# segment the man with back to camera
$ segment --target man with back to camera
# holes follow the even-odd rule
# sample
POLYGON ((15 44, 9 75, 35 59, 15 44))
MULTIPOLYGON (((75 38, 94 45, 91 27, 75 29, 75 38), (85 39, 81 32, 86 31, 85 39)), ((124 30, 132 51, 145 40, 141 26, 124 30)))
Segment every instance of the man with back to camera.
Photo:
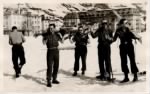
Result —
POLYGON ((16 74, 16 78, 18 78, 21 73, 22 66, 26 63, 25 57, 24 48, 22 45, 25 41, 25 39, 22 33, 23 32, 18 32, 17 29, 17 27, 15 26, 12 27, 12 32, 10 32, 9 37, 9 44, 12 45, 12 59, 14 67, 15 72, 16 74), (20 63, 18 63, 18 57, 20 59, 20 63))

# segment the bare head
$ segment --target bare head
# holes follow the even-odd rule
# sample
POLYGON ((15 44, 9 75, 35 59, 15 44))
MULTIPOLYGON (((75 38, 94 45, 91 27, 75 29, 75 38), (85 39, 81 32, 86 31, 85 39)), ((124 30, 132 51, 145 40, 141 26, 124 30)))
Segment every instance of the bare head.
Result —
POLYGON ((120 26, 128 27, 129 24, 127 20, 125 19, 121 19, 119 23, 120 26))
POLYGON ((55 24, 49 24, 49 30, 47 31, 54 32, 55 30, 55 26, 56 28, 55 24))
POLYGON ((15 26, 12 27, 12 32, 17 31, 17 27, 15 26))
POLYGON ((79 32, 82 33, 83 33, 83 26, 79 26, 78 29, 79 32))

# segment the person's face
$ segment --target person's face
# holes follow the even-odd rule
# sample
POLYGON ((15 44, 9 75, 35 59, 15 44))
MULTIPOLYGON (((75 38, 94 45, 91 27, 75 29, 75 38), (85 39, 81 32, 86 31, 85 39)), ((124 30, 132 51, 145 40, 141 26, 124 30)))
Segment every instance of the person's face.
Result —
POLYGON ((124 26, 128 27, 128 23, 126 19, 123 23, 123 27, 124 26))
POLYGON ((54 26, 49 26, 50 31, 54 31, 54 26))
POLYGON ((102 26, 105 28, 107 28, 107 24, 105 23, 104 22, 102 26))
POLYGON ((83 33, 83 28, 81 26, 79 29, 79 32, 83 33))

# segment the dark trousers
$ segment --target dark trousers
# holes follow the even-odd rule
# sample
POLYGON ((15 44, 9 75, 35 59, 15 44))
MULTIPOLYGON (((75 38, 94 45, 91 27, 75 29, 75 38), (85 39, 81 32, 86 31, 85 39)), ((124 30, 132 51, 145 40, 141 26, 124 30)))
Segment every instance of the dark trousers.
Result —
POLYGON ((19 72, 19 65, 23 66, 26 62, 25 60, 25 56, 24 49, 22 45, 13 45, 12 50, 12 58, 13 64, 16 74, 19 72), (18 63, 18 59, 20 59, 20 63, 18 63))
POLYGON ((129 72, 129 71, 127 63, 127 55, 129 57, 131 68, 131 72, 133 73, 137 73, 138 71, 137 64, 136 66, 135 58, 134 47, 132 43, 127 43, 129 44, 121 44, 120 46, 120 50, 121 64, 122 71, 126 74, 130 73, 129 72))
POLYGON ((48 49, 47 52, 47 80, 51 80, 52 76, 54 81, 55 80, 57 79, 57 75, 59 67, 59 50, 57 49, 53 49, 55 50, 48 49))
POLYGON ((110 45, 106 45, 100 44, 98 46, 98 53, 99 65, 100 73, 103 77, 104 76, 106 72, 110 75, 111 70, 112 72, 111 65, 111 56, 110 58, 111 54, 111 50, 110 45))
POLYGON ((84 46, 80 45, 82 46, 76 46, 75 51, 75 60, 74 67, 74 71, 78 71, 79 69, 79 60, 81 56, 82 64, 82 69, 80 70, 85 71, 86 69, 86 63, 87 51, 87 47, 83 45, 84 46))

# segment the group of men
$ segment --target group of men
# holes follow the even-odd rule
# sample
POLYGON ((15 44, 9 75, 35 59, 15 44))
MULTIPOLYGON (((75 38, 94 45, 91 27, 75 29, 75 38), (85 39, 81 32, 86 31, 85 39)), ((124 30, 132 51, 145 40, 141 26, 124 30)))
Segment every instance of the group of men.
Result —
MULTIPOLYGON (((125 77, 124 78, 121 82, 121 83, 128 82, 129 80, 128 76, 129 70, 127 64, 127 56, 129 56, 131 68, 131 72, 135 75, 134 76, 133 82, 137 81, 138 79, 137 75, 138 69, 136 65, 135 58, 134 47, 132 43, 132 39, 136 39, 141 41, 141 38, 138 37, 133 34, 129 29, 127 25, 127 20, 125 19, 121 19, 119 23, 119 25, 113 37, 113 32, 108 26, 107 20, 103 20, 102 22, 102 26, 99 27, 96 31, 97 32, 93 32, 93 30, 89 28, 88 30, 89 32, 88 33, 84 30, 83 26, 79 26, 77 31, 74 36, 69 37, 69 38, 71 42, 75 42, 75 54, 74 71, 73 76, 77 76, 78 75, 79 67, 79 60, 81 56, 82 64, 82 75, 84 75, 86 70, 86 66, 87 48, 87 44, 90 43, 89 38, 89 34, 94 38, 98 37, 98 55, 99 63, 100 75, 96 77, 97 79, 110 81, 111 79, 112 68, 111 67, 111 44, 116 41, 117 38, 121 39, 120 40, 120 49, 121 67, 125 77)), ((43 43, 46 44, 47 48, 47 85, 48 87, 52 87, 51 83, 56 84, 61 83, 57 80, 57 76, 59 68, 59 50, 58 45, 59 47, 59 41, 63 43, 63 42, 66 38, 61 33, 56 31, 55 28, 55 24, 50 24, 48 30, 47 28, 47 32, 43 33, 35 34, 34 36, 36 37, 40 35, 43 36, 43 43)), ((16 74, 16 78, 17 76, 18 78, 21 73, 22 66, 25 64, 25 59, 24 50, 22 44, 25 40, 24 37, 21 32, 17 32, 17 27, 15 26, 13 27, 12 28, 12 32, 10 32, 9 38, 9 42, 12 47, 12 59, 14 67, 16 74), (18 58, 20 58, 20 64, 18 64, 18 58)))

